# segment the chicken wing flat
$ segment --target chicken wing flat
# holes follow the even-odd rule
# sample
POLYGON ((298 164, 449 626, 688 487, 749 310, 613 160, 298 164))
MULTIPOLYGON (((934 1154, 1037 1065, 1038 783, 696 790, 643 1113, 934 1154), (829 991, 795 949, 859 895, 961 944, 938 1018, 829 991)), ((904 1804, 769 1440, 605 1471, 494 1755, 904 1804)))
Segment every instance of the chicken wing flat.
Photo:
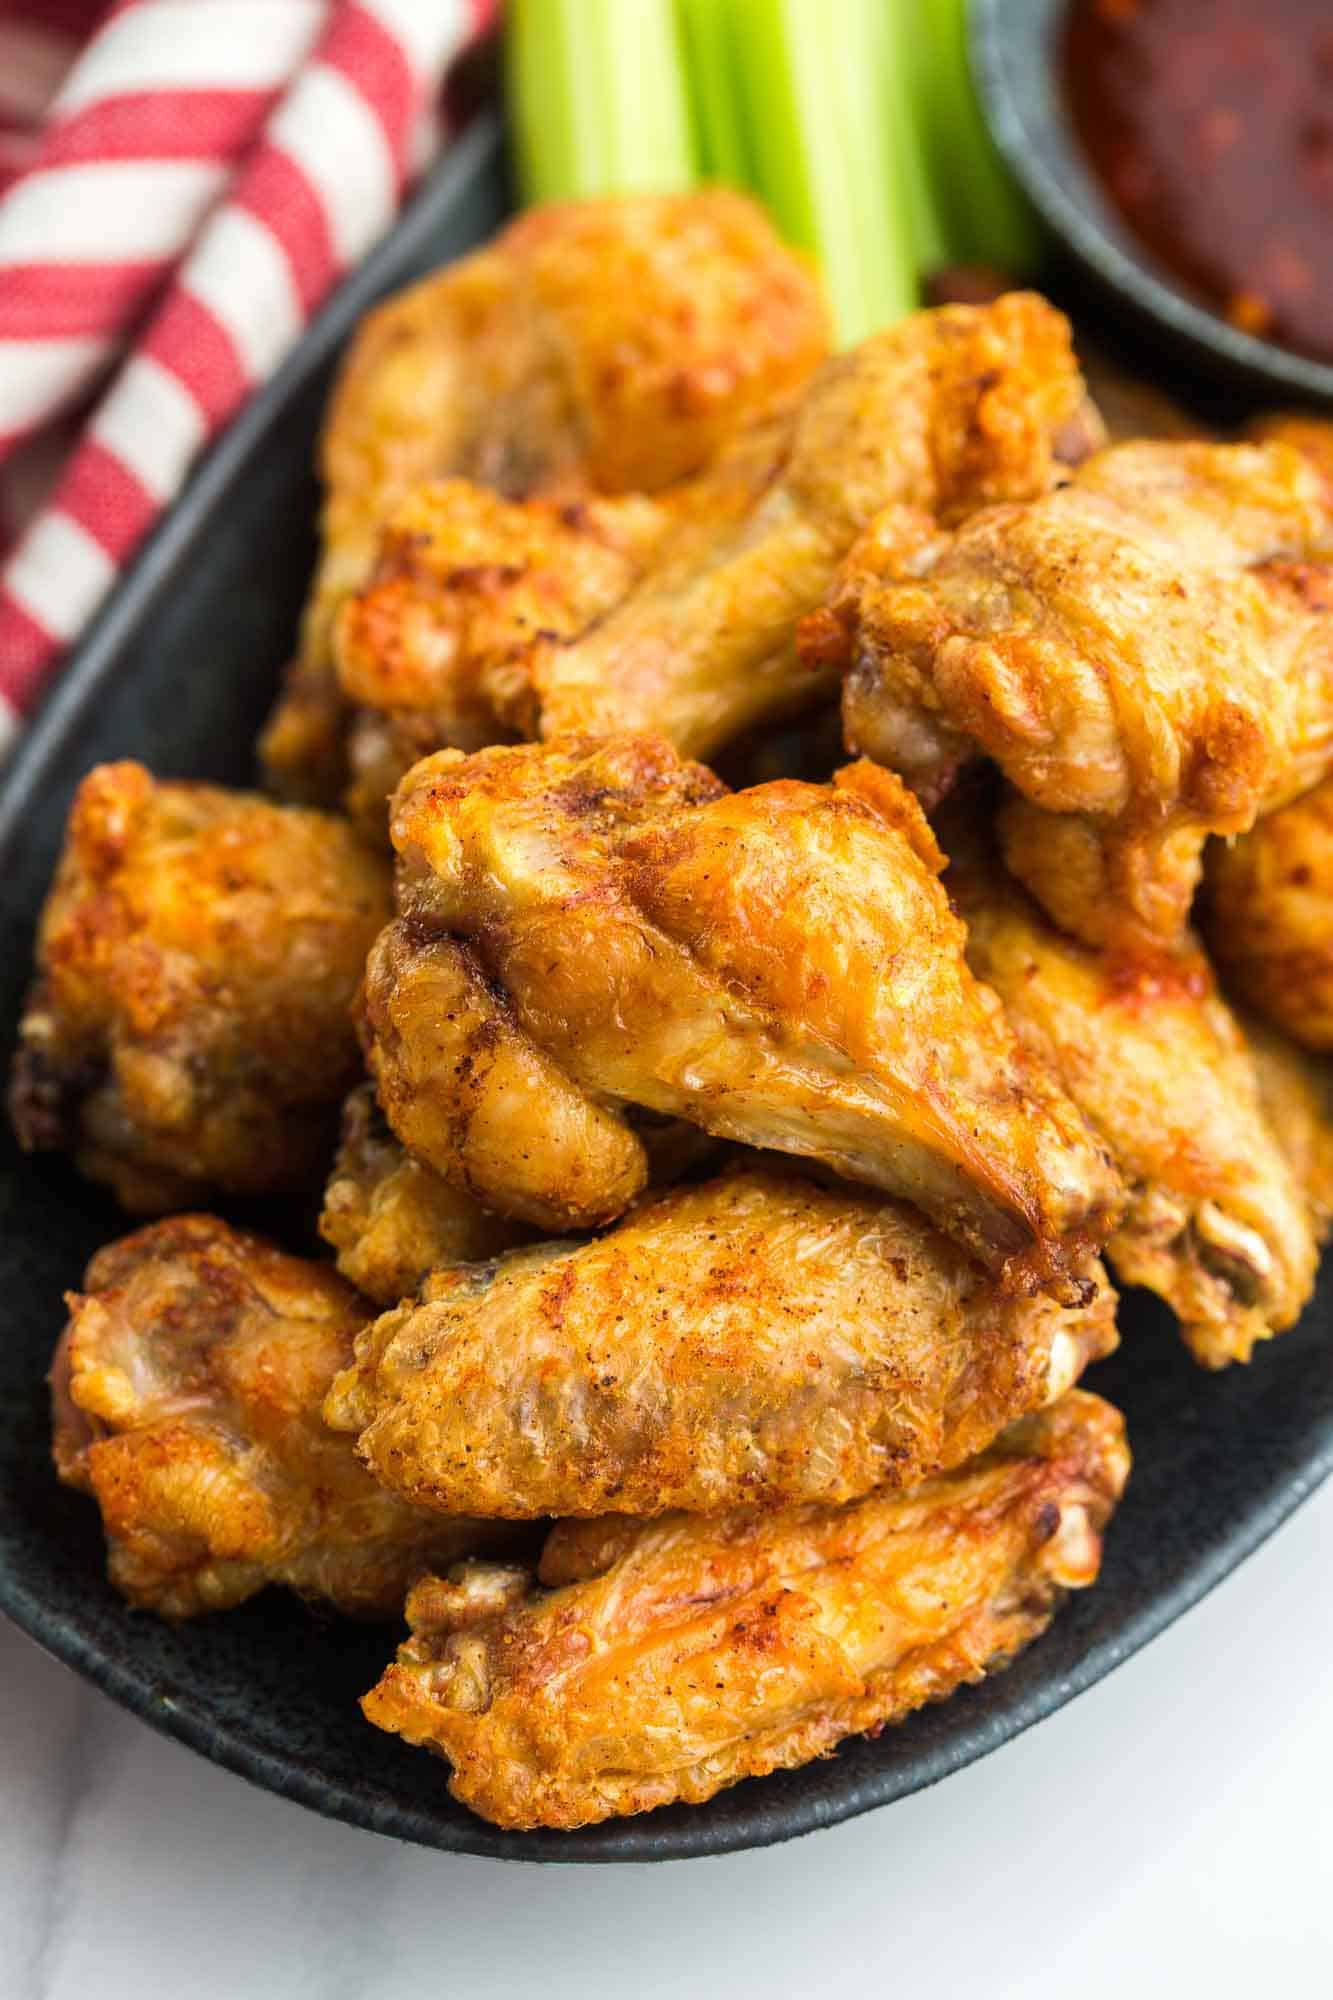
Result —
POLYGON ((553 205, 525 213, 485 248, 390 300, 364 320, 339 379, 322 440, 324 553, 304 623, 299 660, 261 745, 270 774, 291 796, 331 805, 342 789, 345 715, 332 665, 332 627, 345 596, 364 585, 374 566, 379 528, 401 496, 422 480, 458 475, 507 495, 655 492, 701 470, 739 426, 772 410, 801 386, 828 351, 828 315, 817 282, 802 256, 781 244, 761 208, 737 193, 716 189, 679 195, 627 197, 553 205))
POLYGON ((1241 1021, 1258 1080, 1265 1117, 1306 1194, 1317 1235, 1322 1243, 1333 1223, 1333 1062, 1311 1055, 1259 1017, 1242 1014, 1241 1021))
POLYGON ((840 628, 849 743, 902 773, 930 804, 978 752, 994 758, 1018 793, 1001 820, 1008 861, 1064 929, 1093 943, 1139 946, 1174 942, 1186 922, 1207 832, 1233 833, 1322 778, 1333 749, 1333 498, 1308 459, 1289 445, 1120 444, 1087 460, 1063 488, 1029 504, 985 510, 907 565, 883 556, 873 530, 851 554, 827 614, 807 640, 819 662, 830 655, 830 627, 840 628))
POLYGON ((804 1764, 856 1733, 878 1729, 1000 1667, 1046 1628, 1063 1592, 1092 1584, 1099 1569, 1102 1535, 1130 1466, 1120 1416, 1105 1402, 1075 1389, 1051 1409, 1014 1427, 987 1455, 907 1493, 878 1494, 847 1507, 556 1526, 543 1558, 542 1575, 562 1587, 541 1590, 523 1570, 471 1564, 417 1585, 407 1603, 413 1635, 362 1705, 371 1722, 449 1759, 454 1796, 500 1826, 570 1828, 679 1801, 700 1803, 740 1778, 804 1764))
POLYGON ((378 1305, 391 1305, 415 1293, 431 1271, 492 1257, 526 1239, 523 1226, 486 1210, 404 1150, 383 1119, 370 1086, 362 1084, 349 1097, 344 1107, 341 1145, 325 1193, 319 1225, 321 1235, 336 1250, 338 1271, 359 1291, 378 1305))
POLYGON ((1084 946, 1058 933, 1021 888, 997 871, 976 871, 963 864, 945 878, 968 923, 968 958, 974 972, 998 992, 1022 1043, 1052 1069, 1116 1159, 1129 1189, 1129 1209, 1105 1249, 1120 1279, 1155 1290, 1179 1317, 1183 1336, 1197 1360, 1212 1368, 1249 1359, 1255 1343, 1293 1325, 1313 1288, 1317 1254, 1316 1209, 1265 1113, 1260 1084, 1247 1040, 1216 989, 1211 969, 1198 948, 1137 958, 1084 946))
POLYGON ((621 1213, 646 1179, 646 1164, 615 1145, 627 1104, 692 1121, 718 1137, 818 1160, 846 1178, 907 1196, 1014 1285, 1072 1285, 1117 1215, 1120 1182, 1080 1116, 1046 1074, 1022 1055, 994 996, 967 972, 963 932, 936 877, 942 861, 918 804, 892 775, 859 764, 824 786, 782 780, 728 796, 718 780, 655 737, 627 737, 436 754, 403 781, 392 818, 402 913, 368 961, 364 1006, 367 1057, 388 1119, 408 1148, 487 1204, 548 1226, 561 1209, 578 1222, 621 1213))
POLYGON ((268 1584, 283 1584, 355 1616, 394 1615, 410 1583, 426 1569, 504 1543, 505 1530, 420 1510, 378 1487, 358 1461, 349 1441, 325 1430, 319 1408, 335 1373, 349 1362, 367 1304, 331 1270, 289 1256, 208 1216, 186 1215, 156 1223, 98 1252, 87 1270, 84 1293, 70 1295, 70 1316, 53 1364, 54 1454, 60 1478, 97 1499, 108 1537, 110 1580, 133 1605, 177 1618, 236 1605, 268 1584))
POLYGON ((316 1185, 336 1130, 336 1105, 359 1073, 351 1007, 370 944, 390 911, 388 870, 335 819, 207 785, 157 782, 137 763, 102 765, 83 781, 72 807, 63 857, 40 923, 37 980, 23 1019, 10 1103, 19 1141, 28 1149, 70 1148, 85 1173, 112 1186, 124 1207, 145 1212, 177 1206, 206 1190, 251 1194, 316 1185))
POLYGON ((753 1168, 657 1197, 605 1236, 585 1244, 549 1243, 432 1277, 420 1300, 385 1314, 358 1338, 355 1362, 333 1383, 324 1416, 335 1429, 359 1432, 358 1452, 378 1481, 409 1498, 456 1513, 524 1517, 714 1511, 740 1506, 857 1499, 878 1486, 904 1487, 977 1454, 1011 1421, 1059 1395, 1115 1343, 1115 1298, 1098 1267, 1089 1304, 1072 1308, 1008 1293, 905 1204, 822 1188, 788 1173, 753 1168))
POLYGON ((1203 926, 1208 943, 1231 989, 1308 1050, 1333 1052, 1333 780, 1328 780, 1266 818, 1231 844, 1213 843, 1207 855, 1203 926))

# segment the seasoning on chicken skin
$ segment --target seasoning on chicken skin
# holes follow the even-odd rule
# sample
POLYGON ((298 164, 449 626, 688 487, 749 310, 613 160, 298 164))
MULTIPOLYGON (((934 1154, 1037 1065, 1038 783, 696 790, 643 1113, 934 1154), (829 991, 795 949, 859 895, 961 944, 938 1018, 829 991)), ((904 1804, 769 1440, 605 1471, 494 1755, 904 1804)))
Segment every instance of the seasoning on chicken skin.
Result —
POLYGON ((936 878, 942 859, 916 802, 891 775, 860 764, 826 787, 783 780, 729 796, 708 771, 682 762, 661 738, 627 736, 436 755, 417 766, 400 788, 392 820, 403 915, 372 952, 365 985, 366 1049, 385 1114, 408 1148, 486 1203, 541 1224, 613 1218, 643 1186, 647 1167, 613 1145, 627 1104, 683 1118, 722 1138, 817 1159, 844 1176, 909 1198, 1018 1288, 1043 1284, 1076 1298, 1090 1254, 1113 1226, 1122 1193, 1116 1175, 1078 1113, 1043 1071, 1021 1054, 995 997, 966 971, 963 930, 936 878))
POLYGON ((1102 1399, 1074 1390, 1051 1408, 1015 1426, 983 1457, 906 1493, 884 1492, 847 1506, 557 1525, 543 1555, 542 1576, 563 1587, 541 1590, 524 1570, 471 1563, 415 1586, 407 1605, 413 1634, 362 1705, 371 1723, 446 1756, 453 1794, 499 1826, 571 1828, 676 1802, 699 1803, 741 1778, 799 1765, 828 1752, 849 1735, 877 1729, 998 1669, 1045 1629, 1064 1591, 1091 1585, 1099 1569, 1102 1535, 1130 1469, 1121 1417, 1102 1399))
POLYGON ((40 923, 37 982, 27 1002, 10 1099, 15 1129, 27 1150, 70 1148, 83 1171, 112 1187, 125 1208, 152 1213, 216 1190, 239 1194, 294 1190, 316 1182, 336 1131, 336 1106, 357 1075, 356 1039, 350 1012, 369 946, 390 912, 388 872, 338 820, 204 784, 157 782, 136 762, 101 765, 82 782, 71 810, 65 850, 40 923))
POLYGON ((878 1486, 905 1487, 976 1454, 1009 1422, 1065 1392, 1088 1364, 1115 1347, 1115 1296, 1096 1265, 1091 1301, 1073 1309, 1008 1293, 905 1204, 818 1186, 789 1173, 753 1167, 657 1197, 605 1236, 584 1244, 549 1243, 435 1275, 421 1295, 367 1327, 324 1405, 332 1427, 359 1433, 358 1453, 378 1480, 412 1500, 458 1512, 519 1518, 621 1512, 640 1515, 858 1498, 878 1486))
POLYGON ((319 1225, 321 1235, 337 1251, 337 1269, 367 1298, 384 1307, 414 1294, 431 1271, 491 1257, 526 1239, 527 1232, 509 1219, 487 1211, 404 1150, 382 1119, 370 1085, 361 1085, 345 1101, 341 1144, 325 1193, 319 1225))
POLYGON ((324 1429, 319 1409, 333 1377, 350 1359, 367 1304, 329 1268, 291 1257, 208 1216, 186 1215, 155 1223, 101 1250, 88 1266, 84 1293, 69 1296, 70 1316, 53 1364, 54 1454, 60 1478, 97 1499, 108 1539, 110 1580, 132 1604, 176 1619, 236 1605, 268 1584, 283 1584, 353 1616, 395 1614, 411 1581, 431 1566, 505 1545, 506 1529, 415 1508, 376 1485, 346 1440, 324 1429))
POLYGON ((748 731, 809 709, 833 684, 796 656, 795 621, 820 603, 851 540, 871 516, 890 506, 897 533, 910 543, 986 501, 1041 493, 1053 480, 1060 451, 1085 450, 1097 441, 1061 317, 1041 301, 1018 293, 987 309, 920 314, 825 366, 792 409, 743 433, 701 476, 660 499, 503 501, 459 480, 413 490, 382 530, 374 576, 340 613, 335 641, 343 692, 359 707, 352 728, 355 810, 380 812, 389 738, 398 744, 399 776, 416 753, 529 737, 633 727, 660 731, 688 755, 711 755, 748 731))
POLYGON ((1208 944, 1230 988, 1246 1003, 1310 1051, 1333 1052, 1333 779, 1329 779, 1264 819, 1232 843, 1214 842, 1207 855, 1203 927, 1208 944))
POLYGON ((1117 1161, 1129 1190, 1129 1207, 1105 1251, 1120 1280, 1157 1291, 1177 1315, 1185 1341, 1201 1364, 1215 1368, 1250 1358, 1254 1345, 1293 1325, 1313 1290, 1318 1247, 1314 1206, 1267 1117, 1254 1061, 1243 1032, 1220 996, 1209 964, 1198 948, 1140 957, 1094 949, 1060 935, 1020 887, 998 870, 979 869, 965 861, 945 878, 968 924, 968 963, 1000 996, 1020 1041, 1052 1069, 1117 1161))
POLYGON ((1097 944, 1172 945, 1188 917, 1206 834, 1237 832, 1323 777, 1333 753, 1333 498, 1306 458, 1288 445, 1124 444, 1093 456, 1059 490, 1031 503, 980 512, 907 565, 881 550, 873 530, 851 554, 828 611, 808 636, 818 663, 830 657, 830 628, 840 629, 849 743, 903 774, 930 804, 947 791, 958 770, 981 753, 994 758, 1017 791, 1000 819, 1007 860, 1064 930, 1097 944))
POLYGON ((733 190, 710 189, 662 196, 637 195, 551 205, 526 212, 485 247, 387 301, 363 321, 339 378, 322 439, 321 468, 327 493, 322 522, 323 552, 293 672, 260 746, 273 781, 292 797, 332 805, 345 784, 345 709, 333 670, 332 639, 338 608, 372 573, 380 524, 409 489, 423 480, 458 475, 507 495, 655 492, 699 472, 738 428, 781 405, 803 384, 828 351, 829 317, 816 278, 802 255, 781 243, 761 207, 733 190))

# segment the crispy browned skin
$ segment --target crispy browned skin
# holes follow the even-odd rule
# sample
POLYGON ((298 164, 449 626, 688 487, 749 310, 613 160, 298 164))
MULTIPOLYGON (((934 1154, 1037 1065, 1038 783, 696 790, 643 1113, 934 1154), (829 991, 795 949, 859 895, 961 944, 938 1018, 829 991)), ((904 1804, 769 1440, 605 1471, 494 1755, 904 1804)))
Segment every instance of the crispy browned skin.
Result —
POLYGON ((126 1208, 147 1212, 178 1206, 210 1190, 248 1194, 302 1188, 317 1180, 336 1128, 336 1104, 358 1073, 350 1011, 366 954, 390 907, 388 871, 334 818, 202 784, 156 782, 138 763, 102 765, 84 780, 73 803, 63 856, 40 923, 37 980, 23 1020, 10 1104, 20 1141, 27 1149, 70 1148, 84 1172, 111 1185, 126 1208))
POLYGON ((1115 1296, 1098 1268, 1091 1301, 1073 1309, 1008 1293, 905 1204, 822 1188, 789 1173, 754 1167, 657 1197, 607 1235, 586 1244, 546 1243, 487 1264, 439 1272, 416 1302, 386 1314, 359 1336, 355 1363, 336 1379, 324 1409, 332 1427, 359 1433, 358 1452, 378 1480, 407 1497, 454 1512, 522 1517, 716 1511, 734 1506, 852 1500, 879 1486, 906 1487, 981 1451, 1007 1423, 1063 1393, 1089 1363, 1115 1346, 1115 1296))
POLYGON ((1120 1416, 1104 1401, 1074 1390, 1051 1409, 1014 1427, 988 1454, 907 1494, 881 1493, 844 1508, 812 1507, 704 1518, 673 1514, 651 1524, 589 1522, 555 1529, 542 1562, 543 1575, 565 1587, 539 1590, 524 1570, 470 1564, 417 1586, 407 1604, 413 1635, 362 1705, 370 1721, 450 1760, 454 1796, 501 1826, 569 1828, 678 1801, 698 1804, 738 1779, 808 1762, 857 1732, 877 1729, 1003 1665, 1046 1627, 1063 1591, 1092 1584, 1099 1568, 1102 1534, 1130 1465, 1120 1416))
POLYGON ((613 1140, 626 1128, 616 1103, 684 1118, 723 1138, 817 1159, 847 1178, 907 1196, 1016 1286, 1072 1282, 1115 1219, 1120 1183, 1079 1115, 1043 1071, 1022 1056, 993 995, 966 971, 963 931, 936 879, 941 857, 915 799, 888 773, 856 765, 827 787, 783 780, 734 794, 656 737, 621 737, 427 758, 403 781, 392 820, 403 916, 371 954, 366 981, 367 1050, 386 1115, 407 1146, 484 1201, 534 1221, 622 1213, 647 1170, 613 1140))
POLYGON ((527 1232, 512 1220, 489 1212, 404 1150, 381 1116, 370 1085, 361 1085, 345 1101, 341 1145, 326 1188, 319 1226, 321 1235, 337 1252, 337 1268, 362 1294, 379 1305, 390 1305, 414 1293, 431 1271, 491 1257, 525 1239, 527 1232))
POLYGON ((961 307, 917 314, 827 364, 789 415, 738 442, 694 495, 681 524, 639 586, 581 639, 539 643, 529 657, 526 689, 515 675, 503 720, 528 737, 637 727, 661 732, 687 755, 708 757, 745 730, 803 710, 824 699, 833 675, 796 655, 794 624, 820 604, 848 547, 874 517, 897 548, 915 548, 927 534, 989 502, 1043 493, 1057 474, 1061 450, 1086 451, 1093 440, 1082 427, 1085 399, 1064 318, 1035 296, 1013 293, 990 308, 961 307))
POLYGON ((381 534, 375 577, 341 612, 335 640, 343 691, 361 709, 352 731, 355 809, 378 813, 395 743, 401 772, 415 755, 439 748, 628 727, 660 730, 689 755, 710 755, 745 732, 805 710, 825 697, 833 679, 797 659, 794 622, 819 604, 850 541, 874 514, 890 508, 895 534, 908 544, 987 501, 1045 491, 1062 451, 1086 450, 1097 434, 1090 432, 1064 320, 1040 300, 1018 293, 989 308, 920 314, 825 367, 792 410, 747 432, 702 476, 657 504, 643 498, 569 504, 556 500, 503 501, 459 480, 412 491, 381 534))
POLYGON ((179 1618, 234 1605, 275 1582, 357 1616, 396 1613, 408 1586, 424 1569, 503 1543, 505 1531, 415 1508, 374 1484, 346 1440, 324 1429, 319 1407, 333 1377, 348 1361, 369 1307, 332 1270, 290 1256, 211 1217, 185 1214, 150 1226, 99 1251, 88 1267, 83 1294, 74 1294, 52 1372, 55 1459, 61 1478, 95 1497, 103 1513, 112 1583, 135 1605, 179 1618))
POLYGON ((740 426, 782 404, 809 376, 828 350, 828 317, 816 280, 802 256, 780 243, 761 208, 740 194, 714 188, 686 194, 579 201, 530 210, 483 249, 388 301, 364 321, 342 371, 322 439, 324 553, 305 620, 297 668, 263 738, 263 756, 274 779, 294 796, 332 804, 344 783, 344 710, 332 669, 332 628, 340 604, 372 572, 379 526, 403 494, 422 480, 458 474, 506 495, 653 492, 697 473, 740 426))
POLYGON ((1303 452, 1319 472, 1333 494, 1333 421, 1318 417, 1307 411, 1272 412, 1255 419, 1248 428, 1250 437, 1267 442, 1276 441, 1288 444, 1303 452))
POLYGON ((1288 1160, 1266 1115, 1252 1054, 1199 949, 1137 957, 1082 946, 1058 933, 1022 889, 999 873, 963 864, 946 877, 968 923, 968 962, 999 994, 1022 1042, 1053 1069, 1114 1155, 1129 1189, 1129 1207, 1106 1252, 1121 1280, 1154 1289, 1178 1315, 1184 1340, 1199 1361, 1211 1368, 1249 1359, 1255 1344, 1292 1325, 1312 1292, 1317 1255, 1315 1220, 1301 1175, 1288 1160))
POLYGON ((1320 779, 1333 755, 1333 615, 1333 501, 1309 461, 1289 445, 1122 444, 1090 458, 1063 488, 1031 503, 978 513, 906 567, 868 535, 849 558, 827 618, 812 633, 818 659, 829 656, 828 624, 841 629, 848 741, 903 774, 930 802, 979 751, 993 757, 1017 790, 1001 824, 1009 863, 1065 929, 1092 942, 1134 946, 1175 942, 1187 918, 1207 832, 1235 832, 1320 779))
POLYGON ((1333 778, 1265 818, 1231 844, 1213 843, 1207 855, 1203 926, 1208 943, 1229 985, 1244 1001, 1309 1050, 1333 1052, 1333 778))

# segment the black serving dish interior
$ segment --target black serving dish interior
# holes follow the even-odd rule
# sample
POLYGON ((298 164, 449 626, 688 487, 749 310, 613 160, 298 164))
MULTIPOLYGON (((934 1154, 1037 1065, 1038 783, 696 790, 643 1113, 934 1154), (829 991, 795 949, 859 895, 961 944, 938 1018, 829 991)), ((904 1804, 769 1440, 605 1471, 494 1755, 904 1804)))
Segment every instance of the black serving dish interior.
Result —
POLYGON ((1069 0, 969 0, 970 46, 981 96, 995 142, 1097 311, 1107 313, 1131 336, 1140 356, 1166 363, 1187 395, 1193 387, 1195 400, 1212 401, 1220 389, 1249 402, 1333 402, 1333 368, 1236 330, 1195 299, 1134 238, 1091 173, 1072 129, 1061 92, 1058 43, 1069 0))
MULTIPOLYGON (((441 1764, 368 1727, 355 1706, 395 1646, 398 1632, 318 1620, 289 1597, 271 1592, 236 1612, 175 1628, 130 1612, 107 1586, 94 1507, 58 1485, 49 1466, 45 1371, 62 1316, 61 1298, 95 1247, 127 1226, 110 1202, 53 1159, 24 1160, 0 1128, 0 1606, 46 1648, 154 1726, 258 1784, 353 1824, 447 1850, 514 1859, 607 1862, 716 1854, 785 1839, 893 1801, 979 1758, 1064 1704, 1153 1637, 1250 1553, 1327 1473, 1333 1460, 1333 1292, 1327 1283, 1299 1329, 1227 1376, 1205 1377, 1186 1358, 1165 1313, 1144 1297, 1126 1303, 1122 1353, 1095 1371, 1094 1384, 1126 1408, 1137 1462, 1128 1497, 1111 1530, 1101 1586, 1072 1600, 1047 1636, 1005 1674, 809 1768, 739 1785, 700 1808, 673 1809, 572 1834, 501 1832, 450 1800, 441 1764)), ((75 783, 99 759, 138 756, 161 774, 246 783, 253 775, 252 742, 291 644, 313 557, 312 449, 333 361, 371 299, 489 234, 507 207, 497 133, 477 125, 381 249, 335 299, 286 367, 215 449, 77 654, 8 771, 0 795, 0 1047, 9 1050, 31 961, 33 929, 75 783)), ((289 1217, 248 1214, 281 1233, 289 1217)))

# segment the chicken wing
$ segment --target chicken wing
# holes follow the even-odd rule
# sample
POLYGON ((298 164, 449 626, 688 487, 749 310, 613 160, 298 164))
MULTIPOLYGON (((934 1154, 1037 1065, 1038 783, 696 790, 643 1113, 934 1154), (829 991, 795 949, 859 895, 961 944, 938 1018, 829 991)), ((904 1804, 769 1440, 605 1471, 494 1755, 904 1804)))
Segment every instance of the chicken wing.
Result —
POLYGON ((331 805, 344 784, 345 711, 333 670, 332 633, 339 606, 372 572, 379 527, 403 494, 422 480, 458 474, 507 495, 654 492, 698 472, 740 426, 780 405, 806 380, 828 350, 828 311, 806 260, 780 242, 761 208, 736 192, 713 189, 678 195, 612 198, 552 205, 525 213, 485 248, 391 299, 363 322, 336 387, 322 442, 324 552, 305 619, 298 662, 263 739, 262 752, 274 781, 291 796, 331 805))
POLYGON ((413 1579, 432 1566, 503 1545, 512 1531, 416 1508, 375 1485, 346 1440, 325 1430, 319 1410, 332 1378, 349 1360, 368 1307, 328 1268, 291 1257, 208 1216, 185 1215, 154 1224, 98 1252, 87 1270, 84 1293, 69 1295, 70 1315, 53 1364, 54 1454, 60 1478, 97 1499, 108 1539, 110 1580, 133 1605, 176 1618, 233 1606, 274 1582, 360 1617, 396 1614, 413 1579))
POLYGON ((1309 1050, 1333 1052, 1333 782, 1332 778, 1262 820, 1231 844, 1213 843, 1207 855, 1203 926, 1210 948, 1230 987, 1248 1004, 1309 1050))
POLYGON ((1086 449, 1095 440, 1063 319, 1040 300, 1017 294, 987 309, 921 314, 827 366, 789 413, 751 428, 701 477, 656 503, 641 497, 610 502, 503 501, 458 481, 415 490, 383 531, 373 580, 343 607, 334 639, 344 693, 359 706, 352 741, 356 809, 382 816, 384 782, 425 751, 570 732, 647 727, 667 735, 688 755, 709 755, 748 731, 803 711, 825 698, 833 682, 797 659, 792 636, 796 620, 819 603, 850 540, 874 512, 889 506, 897 533, 913 544, 943 516, 951 520, 990 499, 1041 492, 1052 480, 1058 452, 1086 449), (385 753, 396 742, 399 768, 385 753))
POLYGON ((71 811, 66 846, 40 925, 37 980, 23 1019, 10 1101, 16 1132, 26 1149, 70 1148, 84 1172, 110 1185, 126 1208, 149 1213, 182 1204, 210 1189, 249 1195, 316 1185, 337 1128, 337 1104, 359 1069, 350 1010, 368 948, 389 913, 389 871, 335 819, 207 785, 157 782, 137 763, 101 766, 82 782, 71 811))
POLYGON ((902 773, 931 804, 979 751, 994 758, 1018 792, 1000 821, 1008 861, 1064 929, 1093 943, 1138 948, 1176 941, 1186 921, 1207 832, 1235 832, 1321 778, 1333 754, 1333 498, 1306 457, 1289 446, 1174 443, 1121 444, 1089 459, 1063 488, 1029 504, 985 510, 907 565, 881 552, 874 529, 851 554, 828 611, 806 637, 818 662, 827 661, 834 627, 848 668, 844 714, 850 744, 902 773))
POLYGON ((1249 1359, 1255 1344, 1292 1325, 1312 1292, 1317 1256, 1315 1216, 1301 1176, 1285 1155, 1266 1116, 1254 1063, 1242 1031, 1217 992, 1211 969, 1198 949, 1138 958, 1085 947, 1059 934, 1020 888, 996 871, 979 871, 964 864, 945 877, 968 924, 968 957, 974 973, 998 991, 1021 1042, 1053 1070, 1116 1159, 1129 1189, 1129 1209, 1105 1249, 1120 1280, 1156 1291, 1178 1316, 1184 1339, 1199 1362, 1214 1368, 1249 1359))
POLYGON ((917 803, 890 774, 855 765, 828 787, 783 780, 734 794, 656 737, 622 737, 430 757, 403 781, 392 818, 403 916, 371 953, 364 997, 367 1056, 388 1120, 411 1151, 487 1203, 546 1226, 622 1213, 647 1173, 618 1105, 639 1105, 693 1122, 720 1137, 817 1159, 848 1178, 906 1196, 1015 1285, 1073 1285, 1118 1212, 1119 1181, 1078 1113, 1044 1072, 1021 1055, 994 996, 966 971, 963 932, 936 878, 941 858, 917 803))
POLYGON ((506 1516, 637 1514, 857 1499, 878 1486, 905 1487, 976 1454, 1009 1422, 1065 1392, 1087 1364, 1115 1347, 1115 1297, 1097 1266, 1089 1304, 1071 1308, 1007 1293, 909 1207, 754 1167, 657 1197, 607 1235, 586 1244, 550 1243, 435 1275, 421 1294, 367 1328, 324 1405, 331 1427, 359 1433, 358 1452, 378 1481, 409 1498, 454 1512, 506 1516))
POLYGON ((1265 1118, 1308 1199, 1316 1233, 1322 1243, 1333 1223, 1333 1061, 1310 1055, 1259 1017, 1242 1015, 1240 1019, 1256 1072, 1265 1118))
POLYGON ((486 1210, 404 1150, 384 1121, 369 1085, 361 1085, 349 1097, 344 1107, 341 1145, 325 1193, 319 1224, 321 1236, 336 1250, 338 1271, 365 1296, 383 1307, 415 1294, 424 1278, 439 1269, 492 1257, 526 1239, 523 1226, 486 1210))
POLYGON ((500 1826, 570 1828, 679 1801, 698 1804, 740 1778, 804 1764, 855 1733, 875 1730, 998 1669, 1045 1629, 1063 1592, 1096 1581, 1103 1532, 1125 1482, 1130 1462, 1119 1415, 1100 1399, 1074 1390, 1051 1409, 1016 1426, 986 1455, 911 1492, 878 1494, 847 1507, 556 1526, 543 1558, 544 1591, 521 1569, 470 1564, 416 1586, 407 1605, 413 1634, 362 1705, 371 1723, 449 1758, 454 1796, 500 1826))

